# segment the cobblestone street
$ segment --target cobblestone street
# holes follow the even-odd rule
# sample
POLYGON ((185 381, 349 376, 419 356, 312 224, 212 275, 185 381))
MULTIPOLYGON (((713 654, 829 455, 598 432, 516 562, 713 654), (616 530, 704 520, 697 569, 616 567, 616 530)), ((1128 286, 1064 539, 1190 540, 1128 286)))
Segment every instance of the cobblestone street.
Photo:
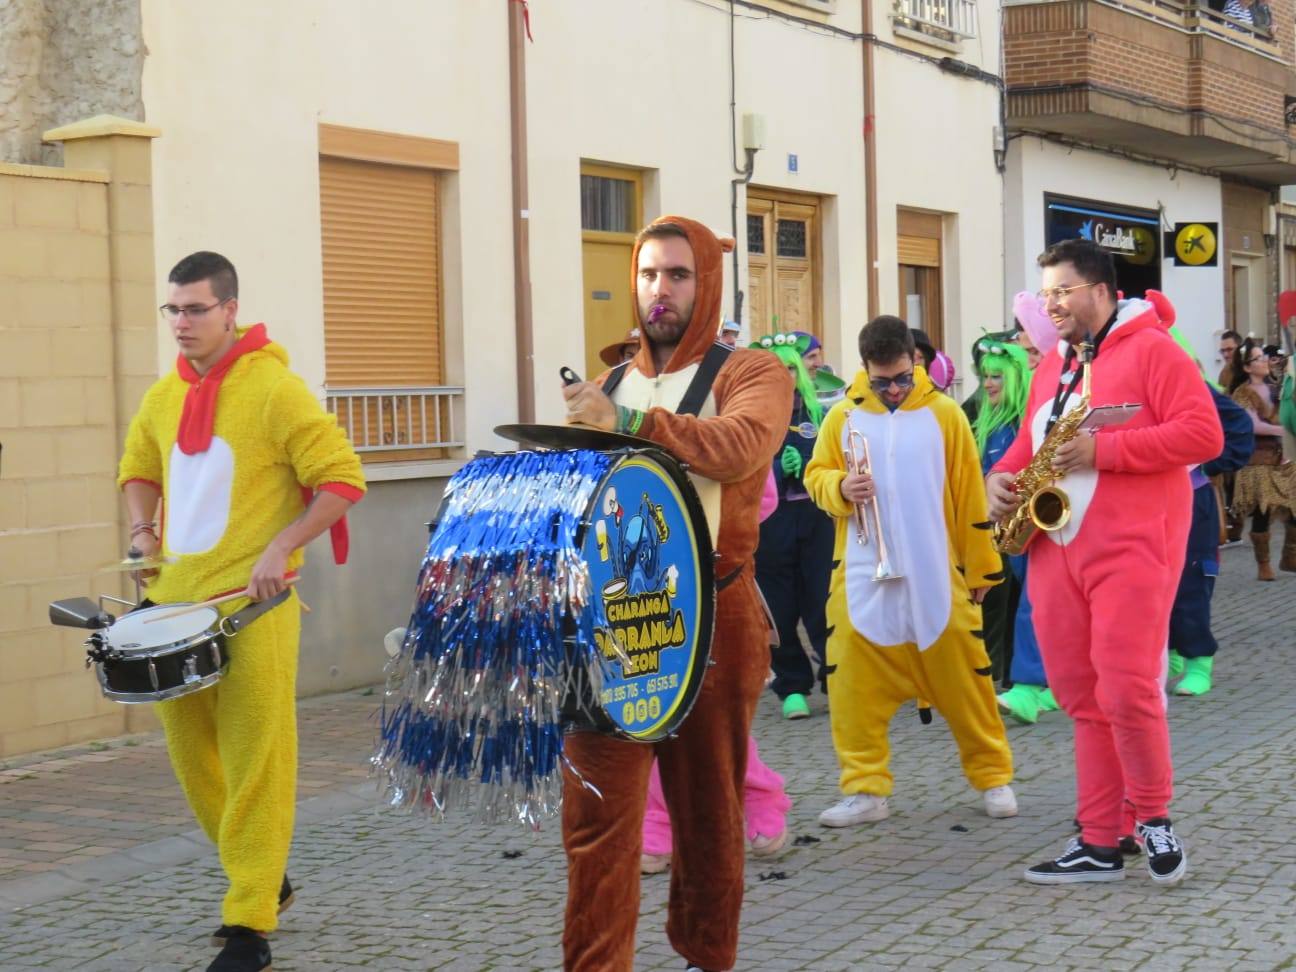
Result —
MULTIPOLYGON (((922 727, 911 705, 899 714, 891 731, 897 787, 891 820, 860 828, 829 830, 817 826, 816 815, 837 797, 836 770, 823 700, 816 697, 814 719, 784 724, 772 696, 763 699, 755 731, 765 760, 788 779, 794 833, 814 838, 773 863, 749 860, 739 966, 744 970, 852 970, 882 968, 1028 969, 1273 970, 1296 965, 1296 816, 1291 811, 1296 752, 1292 699, 1296 694, 1296 575, 1258 585, 1249 547, 1226 549, 1215 609, 1221 649, 1214 692, 1204 698, 1170 700, 1178 782, 1174 818, 1191 854, 1188 880, 1169 890, 1153 887, 1140 858, 1122 883, 1039 889, 1020 880, 1021 869, 1057 851, 1071 831, 1073 798, 1069 724, 1060 712, 1031 727, 1011 726, 1021 816, 990 821, 959 771, 954 745, 940 720, 922 727)), ((381 809, 365 775, 379 697, 370 690, 302 702, 301 807, 289 871, 299 896, 272 940, 277 970, 558 970, 565 884, 557 821, 533 835, 513 826, 486 827, 455 821, 436 825, 381 809)), ((218 923, 222 880, 213 850, 194 828, 167 765, 160 737, 145 736, 10 761, 0 772, 0 969, 202 970, 212 954, 206 938, 218 923)), ((638 969, 682 970, 663 933, 666 876, 644 878, 638 969)))

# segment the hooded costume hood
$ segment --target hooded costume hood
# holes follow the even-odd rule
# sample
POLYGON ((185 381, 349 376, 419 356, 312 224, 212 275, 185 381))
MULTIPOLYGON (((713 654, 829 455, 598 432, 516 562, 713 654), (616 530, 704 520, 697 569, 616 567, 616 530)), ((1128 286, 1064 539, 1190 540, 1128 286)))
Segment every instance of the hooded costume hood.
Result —
MULTIPOLYGON (((888 409, 879 396, 872 390, 867 369, 864 368, 857 372, 846 393, 846 398, 862 409, 875 413, 886 413, 888 409)), ((910 411, 924 407, 935 397, 942 394, 932 382, 926 370, 920 364, 913 367, 914 387, 897 409, 903 411, 910 411)))
POLYGON ((206 452, 210 448, 220 387, 223 380, 233 366, 242 356, 265 349, 287 366, 287 352, 269 340, 264 323, 259 323, 248 328, 238 327, 238 340, 206 374, 200 375, 183 355, 177 355, 176 370, 181 379, 189 385, 180 422, 177 442, 182 452, 189 455, 206 452))
MULTIPOLYGON (((734 248, 734 240, 719 238, 702 224, 683 216, 667 215, 654 220, 650 225, 673 224, 685 232, 694 256, 696 288, 692 314, 687 326, 664 371, 669 374, 699 362, 717 338, 723 289, 723 255, 734 248)), ((650 340, 645 333, 634 361, 634 367, 649 378, 657 375, 653 361, 650 340)), ((635 296, 635 326, 639 326, 638 281, 638 259, 641 243, 635 242, 631 259, 631 291, 635 296)))

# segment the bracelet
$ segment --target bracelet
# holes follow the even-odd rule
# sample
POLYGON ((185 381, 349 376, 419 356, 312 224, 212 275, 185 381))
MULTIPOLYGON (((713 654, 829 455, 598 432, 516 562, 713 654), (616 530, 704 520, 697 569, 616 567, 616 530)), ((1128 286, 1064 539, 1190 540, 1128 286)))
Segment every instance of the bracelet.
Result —
POLYGON ((137 521, 132 524, 132 531, 145 527, 150 528, 155 528, 157 525, 156 521, 150 520, 140 520, 142 521, 137 521))
POLYGON ((638 433, 645 419, 645 412, 619 405, 616 408, 616 431, 627 434, 633 435, 638 433))
POLYGON ((132 539, 138 535, 146 533, 150 535, 156 540, 158 536, 155 529, 155 525, 150 523, 142 523, 134 525, 129 535, 132 539))

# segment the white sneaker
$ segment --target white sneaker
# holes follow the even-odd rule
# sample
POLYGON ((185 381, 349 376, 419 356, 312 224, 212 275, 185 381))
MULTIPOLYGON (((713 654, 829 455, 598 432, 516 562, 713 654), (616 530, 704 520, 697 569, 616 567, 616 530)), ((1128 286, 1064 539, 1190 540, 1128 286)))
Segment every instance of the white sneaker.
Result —
POLYGON ((1018 815, 1018 805, 1013 789, 1008 785, 988 788, 983 792, 985 811, 990 818, 1008 818, 1018 815))
POLYGON ((670 867, 672 854, 655 854, 641 853, 641 874, 648 875, 662 873, 670 867))
POLYGON ((858 793, 847 796, 836 804, 822 812, 818 819, 821 825, 831 827, 844 827, 869 822, 877 822, 889 818, 888 798, 865 793, 858 793))

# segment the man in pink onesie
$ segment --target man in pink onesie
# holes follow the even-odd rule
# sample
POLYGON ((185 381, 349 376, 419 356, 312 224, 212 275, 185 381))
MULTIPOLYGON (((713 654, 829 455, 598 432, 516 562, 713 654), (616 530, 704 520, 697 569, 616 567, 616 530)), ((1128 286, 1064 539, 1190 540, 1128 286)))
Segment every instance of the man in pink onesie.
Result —
POLYGON ((1081 401, 1079 347, 1087 341, 1093 348, 1090 407, 1137 403, 1143 406, 1128 423, 1077 436, 1058 450, 1054 463, 1071 504, 1072 518, 1061 530, 1036 536, 1028 551, 1035 625, 1051 688, 1074 723, 1079 834, 1057 859, 1027 869, 1026 880, 1042 884, 1119 880, 1125 876, 1118 841, 1128 830, 1127 805, 1132 812, 1153 881, 1170 885, 1184 878, 1187 856, 1167 814, 1172 790, 1172 764, 1162 681, 1170 612, 1184 560, 1191 508, 1190 467, 1219 455, 1223 433, 1206 384, 1167 332, 1175 317, 1168 300, 1151 290, 1146 299, 1118 300, 1113 258, 1092 242, 1072 239, 1053 245, 1039 258, 1046 308, 1061 339, 1056 354, 1047 354, 1035 373, 1022 430, 986 480, 992 518, 1002 519, 1019 504, 1010 482, 1039 448, 1053 422, 1081 401))

